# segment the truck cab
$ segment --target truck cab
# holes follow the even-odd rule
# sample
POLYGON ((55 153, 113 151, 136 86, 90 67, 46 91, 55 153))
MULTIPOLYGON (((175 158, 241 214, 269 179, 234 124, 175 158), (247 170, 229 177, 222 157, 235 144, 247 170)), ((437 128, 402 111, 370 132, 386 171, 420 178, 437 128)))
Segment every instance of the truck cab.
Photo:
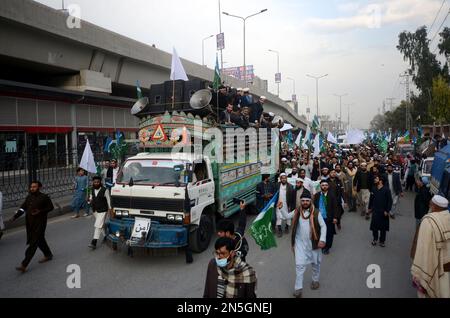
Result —
POLYGON ((149 231, 145 233, 145 247, 152 248, 173 248, 185 246, 189 243, 194 251, 200 252, 207 248, 212 235, 215 187, 211 163, 207 157, 195 161, 191 154, 151 153, 142 153, 127 160, 119 173, 116 184, 111 190, 112 204, 115 218, 109 222, 109 239, 116 243, 120 237, 130 238, 136 218, 148 220, 149 231))

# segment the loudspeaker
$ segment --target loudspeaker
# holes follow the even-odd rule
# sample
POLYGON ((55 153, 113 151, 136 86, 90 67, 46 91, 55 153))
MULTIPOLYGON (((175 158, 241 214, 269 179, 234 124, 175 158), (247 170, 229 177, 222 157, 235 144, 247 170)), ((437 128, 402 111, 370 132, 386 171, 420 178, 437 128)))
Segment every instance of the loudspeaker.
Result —
POLYGON ((189 103, 192 96, 198 91, 207 88, 207 81, 198 79, 194 79, 187 82, 185 82, 184 96, 185 102, 189 103))
POLYGON ((171 106, 173 101, 172 100, 172 96, 174 92, 174 100, 175 106, 174 104, 173 110, 179 111, 183 110, 183 105, 179 103, 185 103, 184 96, 184 87, 185 82, 181 80, 173 82, 174 81, 166 81, 164 84, 164 90, 166 109, 172 109, 171 106))

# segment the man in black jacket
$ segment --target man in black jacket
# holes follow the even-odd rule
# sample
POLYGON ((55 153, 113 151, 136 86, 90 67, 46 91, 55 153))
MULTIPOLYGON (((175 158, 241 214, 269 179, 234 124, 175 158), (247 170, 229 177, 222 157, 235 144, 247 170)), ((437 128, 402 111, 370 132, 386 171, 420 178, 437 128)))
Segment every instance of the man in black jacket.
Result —
POLYGON ((385 247, 386 234, 389 230, 389 216, 392 206, 392 201, 391 194, 389 188, 385 186, 386 181, 384 177, 380 177, 376 176, 374 181, 375 187, 371 196, 369 204, 369 213, 372 213, 372 218, 370 228, 373 234, 373 238, 372 245, 376 246, 379 239, 379 244, 381 247, 385 247))
POLYGON ((333 192, 336 198, 339 212, 339 216, 337 224, 338 229, 341 230, 341 218, 344 212, 343 206, 344 196, 343 197, 344 189, 343 184, 337 176, 336 170, 333 167, 330 171, 329 184, 330 191, 333 192))
POLYGON ((43 252, 44 258, 39 261, 39 263, 44 263, 52 260, 53 255, 45 239, 45 232, 47 224, 47 216, 54 208, 52 201, 46 194, 40 192, 42 185, 40 181, 33 181, 30 185, 29 194, 20 208, 10 220, 12 223, 25 213, 26 217, 26 223, 27 243, 28 247, 25 254, 25 258, 22 262, 20 266, 15 269, 25 274, 27 268, 38 248, 43 252))
POLYGON ((232 239, 235 243, 235 250, 237 255, 245 262, 246 260, 246 255, 248 254, 249 246, 247 241, 245 237, 244 238, 246 227, 247 219, 247 215, 246 211, 247 207, 243 200, 240 204, 240 209, 239 222, 236 231, 233 221, 229 219, 223 219, 218 222, 216 226, 216 229, 218 237, 227 237, 232 239))
POLYGON ((270 174, 266 174, 262 176, 263 181, 258 184, 256 188, 256 208, 258 213, 260 213, 264 207, 265 207, 275 194, 277 190, 276 189, 275 185, 270 181, 270 174))
POLYGON ((215 258, 210 261, 208 266, 203 297, 206 298, 242 298, 240 299, 256 298, 256 286, 257 280, 255 270, 236 255, 234 242, 231 238, 223 237, 217 240, 215 244, 215 258))
POLYGON ((335 225, 337 224, 339 218, 340 218, 337 200, 335 195, 329 189, 329 180, 321 180, 321 192, 316 193, 314 197, 314 204, 315 208, 319 210, 322 216, 325 221, 327 228, 326 245, 323 250, 323 254, 329 254, 329 250, 331 249, 333 242, 333 238, 336 233, 335 225))
POLYGON ((423 180, 420 178, 416 180, 416 184, 418 191, 415 198, 414 205, 415 213, 416 225, 419 226, 423 217, 428 213, 429 209, 429 204, 432 197, 428 188, 424 185, 423 180))

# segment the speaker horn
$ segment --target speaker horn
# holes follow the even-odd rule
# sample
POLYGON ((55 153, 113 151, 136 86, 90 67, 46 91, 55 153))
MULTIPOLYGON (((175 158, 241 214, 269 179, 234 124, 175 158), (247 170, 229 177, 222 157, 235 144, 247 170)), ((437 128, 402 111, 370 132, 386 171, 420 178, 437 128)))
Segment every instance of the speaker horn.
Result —
POLYGON ((190 99, 190 107, 196 110, 202 109, 208 106, 210 103, 212 99, 212 95, 211 91, 207 89, 203 89, 196 92, 190 99))
POLYGON ((133 106, 131 110, 131 114, 133 115, 137 115, 142 111, 143 111, 145 107, 149 104, 149 100, 148 97, 142 97, 144 98, 140 98, 133 106))

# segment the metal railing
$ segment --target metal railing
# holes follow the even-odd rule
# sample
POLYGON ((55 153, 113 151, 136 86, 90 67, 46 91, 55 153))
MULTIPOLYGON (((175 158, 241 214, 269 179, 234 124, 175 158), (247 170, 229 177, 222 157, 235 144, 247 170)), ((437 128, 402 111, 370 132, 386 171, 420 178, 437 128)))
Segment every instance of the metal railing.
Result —
MULTIPOLYGON (((43 185, 42 191, 54 198, 69 195, 73 192, 76 173, 82 154, 75 149, 67 149, 62 152, 56 152, 51 155, 47 154, 41 154, 37 151, 27 150, 23 152, 4 152, 0 153, 0 190, 3 195, 3 207, 7 208, 20 205, 28 194, 29 183, 33 180, 39 180, 43 185)), ((109 158, 109 154, 99 151, 94 153, 94 160, 99 163, 109 158)))

